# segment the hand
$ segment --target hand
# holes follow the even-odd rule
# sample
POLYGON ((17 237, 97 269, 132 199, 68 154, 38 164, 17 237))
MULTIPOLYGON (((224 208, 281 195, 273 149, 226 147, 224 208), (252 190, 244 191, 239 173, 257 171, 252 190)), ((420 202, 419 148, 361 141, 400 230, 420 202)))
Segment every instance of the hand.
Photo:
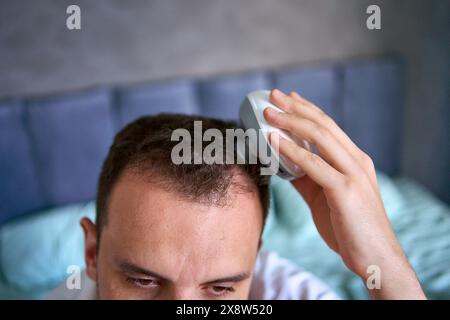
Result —
POLYGON ((278 90, 272 90, 270 97, 271 102, 286 112, 278 112, 270 108, 264 109, 264 116, 270 124, 306 141, 315 146, 319 156, 278 135, 276 140, 273 132, 270 136, 271 143, 282 154, 302 168, 307 175, 292 182, 294 186, 304 198, 311 210, 314 222, 320 234, 330 248, 339 254, 348 268, 366 281, 370 274, 367 273, 368 267, 374 265, 381 271, 381 289, 368 290, 372 298, 399 299, 410 298, 414 299, 425 298, 419 283, 401 248, 389 221, 379 192, 374 165, 370 157, 358 148, 330 117, 317 107, 293 92, 287 95, 278 90))

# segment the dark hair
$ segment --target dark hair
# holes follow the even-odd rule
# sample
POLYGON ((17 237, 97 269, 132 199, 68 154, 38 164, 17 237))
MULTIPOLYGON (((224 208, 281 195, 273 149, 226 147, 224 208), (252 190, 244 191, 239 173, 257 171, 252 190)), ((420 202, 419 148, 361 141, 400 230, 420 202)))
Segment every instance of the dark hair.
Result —
MULTIPOLYGON (((201 121, 203 131, 209 129, 218 129, 225 137, 227 129, 238 129, 238 126, 234 123, 197 116, 170 114, 159 114, 159 115, 142 117, 129 124, 117 134, 102 167, 98 185, 96 205, 97 242, 99 243, 101 230, 107 221, 108 199, 115 184, 125 170, 132 170, 144 178, 193 201, 202 202, 223 206, 230 186, 241 188, 245 192, 257 192, 263 211, 263 222, 265 222, 269 204, 269 185, 270 177, 260 174, 261 164, 255 164, 223 164, 174 164, 171 158, 172 148, 180 142, 171 140, 173 130, 182 128, 188 130, 192 137, 194 136, 194 121, 201 121), (239 185, 235 177, 242 176, 245 185, 239 185)), ((193 146, 194 139, 190 139, 193 146)), ((203 151, 206 145, 202 144, 203 151)))

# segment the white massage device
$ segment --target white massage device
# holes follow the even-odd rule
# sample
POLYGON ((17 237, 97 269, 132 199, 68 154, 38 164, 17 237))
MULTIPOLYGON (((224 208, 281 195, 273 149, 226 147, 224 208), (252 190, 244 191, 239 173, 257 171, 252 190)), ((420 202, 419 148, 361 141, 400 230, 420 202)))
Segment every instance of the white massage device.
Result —
MULTIPOLYGON (((304 175, 304 173, 302 169, 292 162, 276 152, 268 142, 268 137, 271 132, 278 132, 281 137, 293 141, 299 145, 309 150, 309 145, 306 141, 297 139, 286 132, 277 128, 270 126, 266 121, 263 114, 264 109, 268 107, 274 108, 277 112, 285 112, 269 102, 270 91, 258 90, 248 94, 240 106, 240 118, 242 125, 246 130, 252 128, 259 132, 260 128, 262 130, 265 144, 273 155, 273 157, 278 163, 278 170, 277 175, 284 179, 291 180, 304 175)), ((258 154, 256 146, 247 146, 250 153, 256 153, 255 156, 258 156, 258 154)), ((260 136, 258 133, 258 139, 260 136)))

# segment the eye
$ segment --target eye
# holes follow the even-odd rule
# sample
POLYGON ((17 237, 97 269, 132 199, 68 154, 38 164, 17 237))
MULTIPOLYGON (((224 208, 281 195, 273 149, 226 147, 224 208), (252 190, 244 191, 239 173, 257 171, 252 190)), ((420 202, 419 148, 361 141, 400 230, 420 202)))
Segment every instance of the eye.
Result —
POLYGON ((127 277, 127 282, 129 282, 138 287, 147 289, 150 288, 154 288, 159 286, 159 282, 156 279, 142 278, 127 277))
POLYGON ((235 291, 233 287, 225 286, 219 286, 215 285, 217 286, 208 286, 207 289, 208 293, 214 296, 223 296, 231 292, 233 292, 235 291))

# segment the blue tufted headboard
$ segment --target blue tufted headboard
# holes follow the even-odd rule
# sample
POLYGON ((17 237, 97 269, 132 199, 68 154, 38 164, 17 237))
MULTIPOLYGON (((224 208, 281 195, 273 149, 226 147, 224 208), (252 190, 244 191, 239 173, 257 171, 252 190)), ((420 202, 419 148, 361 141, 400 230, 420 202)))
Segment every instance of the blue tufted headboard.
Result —
POLYGON ((298 66, 274 70, 225 75, 207 79, 186 79, 144 84, 120 88, 100 88, 54 96, 13 99, 0 102, 0 223, 15 217, 43 208, 94 199, 99 169, 114 135, 122 126, 141 115, 168 112, 201 114, 217 118, 236 119, 241 100, 251 90, 277 87, 286 91, 295 90, 321 107, 332 116, 356 142, 359 146, 371 155, 378 169, 392 175, 397 172, 399 164, 400 129, 404 79, 402 61, 395 58, 382 58, 373 60, 361 60, 353 62, 302 67, 298 66))

